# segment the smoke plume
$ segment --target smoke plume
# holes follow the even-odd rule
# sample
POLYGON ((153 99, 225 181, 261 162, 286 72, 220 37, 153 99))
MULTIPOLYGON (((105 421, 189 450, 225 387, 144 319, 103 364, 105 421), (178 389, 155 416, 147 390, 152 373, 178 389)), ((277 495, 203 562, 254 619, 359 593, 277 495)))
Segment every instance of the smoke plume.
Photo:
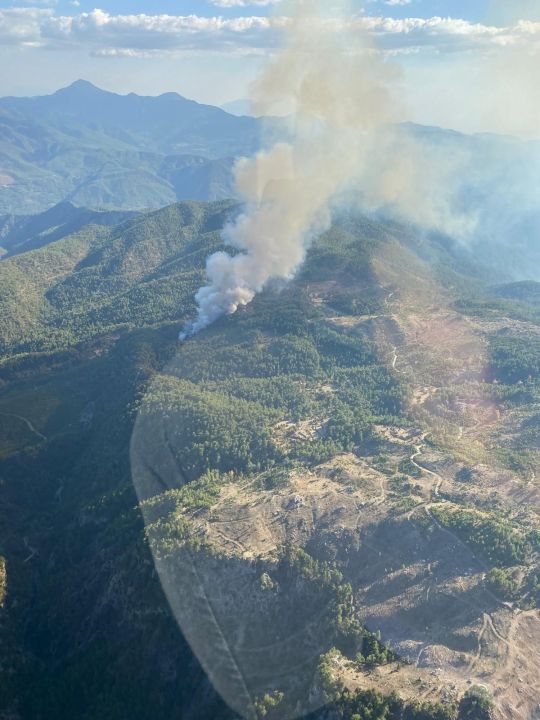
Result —
MULTIPOLYGON (((329 226, 331 207, 341 196, 364 212, 379 212, 423 230, 435 230, 459 241, 464 247, 499 259, 499 266, 508 268, 508 254, 516 237, 525 238, 520 257, 538 256, 535 240, 540 224, 538 209, 539 147, 503 138, 477 137, 398 124, 401 109, 398 66, 374 47, 361 20, 347 13, 345 3, 331 3, 324 13, 322 0, 295 0, 293 15, 286 24, 284 46, 269 62, 251 91, 255 114, 270 116, 289 111, 294 126, 291 140, 237 163, 235 173, 236 190, 244 205, 244 212, 224 230, 224 241, 235 253, 219 252, 207 259, 208 284, 197 292, 198 317, 183 330, 182 339, 203 329, 224 314, 231 314, 251 301, 271 279, 290 279, 303 260, 313 235, 329 226)), ((538 270, 524 272, 523 265, 515 265, 514 277, 538 277, 538 270)), ((483 100, 485 106, 501 99, 494 93, 483 100)), ((524 91, 523 96, 536 103, 536 95, 524 91)), ((532 58, 518 56, 529 67, 532 58)))
POLYGON ((332 198, 348 186, 363 167, 367 158, 370 136, 374 128, 393 119, 393 104, 389 88, 393 81, 393 69, 372 52, 365 36, 348 32, 343 13, 338 14, 334 3, 331 17, 325 17, 318 0, 298 0, 287 30, 284 48, 270 62, 253 88, 253 101, 257 111, 269 116, 285 106, 292 110, 294 128, 291 142, 277 144, 269 150, 238 162, 235 173, 237 191, 245 204, 245 211, 223 232, 226 243, 237 251, 233 256, 223 251, 212 255, 207 262, 208 284, 197 292, 198 318, 185 330, 184 337, 202 329, 224 314, 234 313, 240 306, 248 304, 271 278, 291 278, 302 262, 311 237, 329 225, 329 209, 332 198))

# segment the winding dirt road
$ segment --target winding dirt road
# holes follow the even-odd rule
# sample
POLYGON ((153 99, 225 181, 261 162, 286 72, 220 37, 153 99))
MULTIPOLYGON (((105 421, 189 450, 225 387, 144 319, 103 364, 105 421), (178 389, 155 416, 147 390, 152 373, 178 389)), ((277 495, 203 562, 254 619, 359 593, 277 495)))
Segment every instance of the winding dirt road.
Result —
POLYGON ((7 417, 12 417, 17 419, 23 422, 33 434, 41 440, 47 441, 47 437, 37 430, 31 421, 27 418, 23 416, 13 413, 0 412, 0 415, 7 417))

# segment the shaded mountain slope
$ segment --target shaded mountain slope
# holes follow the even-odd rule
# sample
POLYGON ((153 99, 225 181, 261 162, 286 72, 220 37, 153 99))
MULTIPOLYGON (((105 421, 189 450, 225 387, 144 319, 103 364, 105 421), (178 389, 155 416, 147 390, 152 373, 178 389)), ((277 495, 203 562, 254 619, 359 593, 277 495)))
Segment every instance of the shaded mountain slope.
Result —
POLYGON ((0 246, 5 251, 4 257, 18 254, 36 249, 76 232, 87 225, 114 226, 128 219, 133 213, 122 211, 97 211, 77 207, 68 202, 63 202, 36 216, 24 216, 8 215, 0 217, 0 246))

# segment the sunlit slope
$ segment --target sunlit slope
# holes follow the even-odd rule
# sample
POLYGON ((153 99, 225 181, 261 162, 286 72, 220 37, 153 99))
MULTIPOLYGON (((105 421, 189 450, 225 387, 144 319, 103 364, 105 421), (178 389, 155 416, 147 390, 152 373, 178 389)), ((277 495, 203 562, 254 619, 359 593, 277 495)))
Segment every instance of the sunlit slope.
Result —
POLYGON ((92 223, 46 247, 5 259, 0 265, 0 349, 5 354, 49 350, 70 345, 80 340, 122 327, 131 327, 185 315, 193 303, 193 295, 203 279, 204 258, 220 244, 219 231, 231 203, 213 204, 184 203, 171 206, 162 210, 137 216, 114 228, 98 224, 100 218, 92 216, 92 223))
MULTIPOLYGON (((288 660, 303 659, 306 638, 311 649, 302 671, 277 678, 278 653, 262 674, 249 672, 250 708, 281 718, 299 701, 314 706, 326 703, 343 717, 401 718, 453 719, 480 699, 466 695, 472 683, 486 686, 501 716, 529 719, 538 702, 538 472, 537 285, 487 286, 443 244, 395 226, 347 216, 316 242, 294 282, 267 290, 245 309, 179 346, 176 335, 194 310, 193 293, 203 280, 206 255, 220 245, 219 230, 234 208, 230 205, 188 203, 146 214, 113 228, 87 227, 68 237, 0 263, 11 291, 2 298, 4 353, 0 405, 3 542, 1 553, 6 559, 4 623, 10 660, 17 669, 2 704, 20 708, 20 716, 171 718, 233 718, 205 683, 167 608, 144 535, 131 480, 136 479, 152 548, 169 596, 183 585, 166 586, 194 542, 203 582, 216 601, 216 614, 230 613, 227 598, 236 598, 227 631, 241 651, 246 640, 263 648, 274 631, 286 639, 301 626, 288 660), (321 621, 306 629, 305 619, 316 615, 321 621), (129 442, 133 443, 135 465, 130 469, 129 442)), ((225 691, 216 668, 184 627, 218 689, 225 691)))

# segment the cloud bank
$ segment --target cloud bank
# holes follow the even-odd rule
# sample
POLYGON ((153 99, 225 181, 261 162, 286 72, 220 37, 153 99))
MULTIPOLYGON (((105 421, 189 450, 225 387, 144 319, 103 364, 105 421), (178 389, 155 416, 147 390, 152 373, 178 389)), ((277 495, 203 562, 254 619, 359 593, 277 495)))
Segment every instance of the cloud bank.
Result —
MULTIPOLYGON (((230 51, 248 49, 260 51, 279 46, 282 31, 289 21, 284 17, 265 17, 254 15, 233 18, 209 17, 200 15, 134 14, 114 14, 98 9, 69 16, 57 14, 52 8, 17 7, 0 10, 0 43, 43 47, 59 50, 81 44, 91 52, 116 48, 127 48, 134 51, 192 51, 215 50, 230 51)), ((355 15, 347 20, 348 32, 361 34, 367 32, 374 38, 380 51, 411 52, 429 49, 439 52, 489 51, 506 47, 537 50, 540 42, 540 22, 520 21, 514 25, 502 27, 470 22, 462 19, 437 17, 396 19, 378 16, 355 15)), ((248 0, 215 0, 214 4, 221 8, 248 7, 248 0)), ((272 0, 250 0, 252 6, 274 4, 272 0)))

